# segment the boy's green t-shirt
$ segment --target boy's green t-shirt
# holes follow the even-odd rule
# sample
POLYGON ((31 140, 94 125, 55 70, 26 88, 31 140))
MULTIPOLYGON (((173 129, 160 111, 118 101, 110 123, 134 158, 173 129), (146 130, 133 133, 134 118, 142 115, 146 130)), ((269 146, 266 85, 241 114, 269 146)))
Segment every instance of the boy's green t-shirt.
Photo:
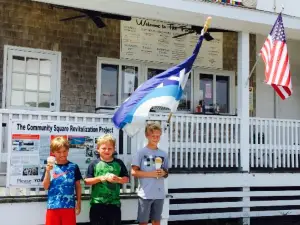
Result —
MULTIPOLYGON (((107 182, 102 182, 92 185, 91 200, 91 204, 107 204, 120 205, 120 191, 121 185, 117 183, 112 183, 105 181, 107 182)), ((102 161, 101 159, 97 159, 92 161, 88 168, 87 174, 86 178, 91 178, 105 175, 108 173, 114 174, 119 177, 125 177, 125 176, 129 177, 127 169, 122 160, 118 159, 113 159, 113 161, 109 162, 102 161)))

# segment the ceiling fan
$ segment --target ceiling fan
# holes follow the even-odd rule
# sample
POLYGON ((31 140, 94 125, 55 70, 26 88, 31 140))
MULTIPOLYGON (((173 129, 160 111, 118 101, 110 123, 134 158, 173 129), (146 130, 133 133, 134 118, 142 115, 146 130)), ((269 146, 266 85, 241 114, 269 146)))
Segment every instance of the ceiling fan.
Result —
MULTIPOLYGON (((185 29, 183 29, 187 32, 185 33, 174 36, 173 37, 173 38, 177 38, 194 33, 199 34, 201 34, 201 32, 203 28, 204 27, 196 26, 191 26, 190 28, 186 28, 185 26, 185 29)), ((210 31, 210 32, 206 32, 204 35, 204 39, 207 41, 210 41, 214 39, 210 34, 210 33, 211 32, 234 32, 232 31, 222 29, 212 28, 207 29, 210 31)))
POLYGON ((69 9, 81 13, 80 15, 76 15, 71 17, 60 19, 60 21, 68 21, 80 18, 88 18, 92 20, 98 28, 102 28, 106 26, 102 19, 103 18, 119 20, 131 21, 131 17, 127 16, 120 15, 107 13, 90 10, 74 8, 70 7, 58 6, 52 6, 54 7, 62 9, 69 9))

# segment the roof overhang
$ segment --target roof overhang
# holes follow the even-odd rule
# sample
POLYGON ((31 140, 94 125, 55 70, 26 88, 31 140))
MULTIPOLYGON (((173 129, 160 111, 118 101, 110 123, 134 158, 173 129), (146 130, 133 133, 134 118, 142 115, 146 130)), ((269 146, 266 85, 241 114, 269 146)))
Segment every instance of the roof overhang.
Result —
MULTIPOLYGON (((276 19, 277 15, 274 13, 240 7, 228 6, 219 4, 186 0, 85 0, 33 0, 35 1, 78 8, 81 8, 93 10, 130 16, 167 21, 171 22, 195 25, 202 25, 205 20, 208 16, 212 16, 212 27, 221 28, 236 31, 242 31, 252 33, 267 35, 270 31, 276 19)), ((286 38, 300 40, 300 18, 289 16, 284 16, 283 18, 287 36, 286 38)))

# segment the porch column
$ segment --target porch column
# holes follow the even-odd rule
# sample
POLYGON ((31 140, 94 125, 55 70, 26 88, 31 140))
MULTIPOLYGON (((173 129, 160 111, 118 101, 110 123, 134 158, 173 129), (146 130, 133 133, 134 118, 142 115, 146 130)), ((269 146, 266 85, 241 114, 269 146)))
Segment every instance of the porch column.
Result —
POLYGON ((249 171, 249 154, 250 150, 249 139, 249 83, 247 82, 249 74, 249 69, 250 55, 249 48, 250 46, 249 33, 243 32, 238 32, 238 52, 237 56, 238 60, 237 71, 238 71, 237 75, 238 83, 238 104, 237 111, 238 115, 241 119, 240 134, 240 142, 241 146, 240 153, 241 171, 245 172, 249 171))

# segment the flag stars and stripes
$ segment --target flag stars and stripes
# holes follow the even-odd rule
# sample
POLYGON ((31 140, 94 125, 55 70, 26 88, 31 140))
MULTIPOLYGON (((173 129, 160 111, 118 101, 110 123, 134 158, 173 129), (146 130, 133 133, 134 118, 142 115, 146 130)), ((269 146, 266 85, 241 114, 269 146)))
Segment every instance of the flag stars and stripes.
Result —
POLYGON ((286 38, 281 14, 280 13, 273 27, 260 52, 260 53, 265 64, 265 73, 266 83, 272 86, 278 95, 283 99, 288 98, 292 93, 292 84, 290 71, 289 58, 287 50, 286 38))

